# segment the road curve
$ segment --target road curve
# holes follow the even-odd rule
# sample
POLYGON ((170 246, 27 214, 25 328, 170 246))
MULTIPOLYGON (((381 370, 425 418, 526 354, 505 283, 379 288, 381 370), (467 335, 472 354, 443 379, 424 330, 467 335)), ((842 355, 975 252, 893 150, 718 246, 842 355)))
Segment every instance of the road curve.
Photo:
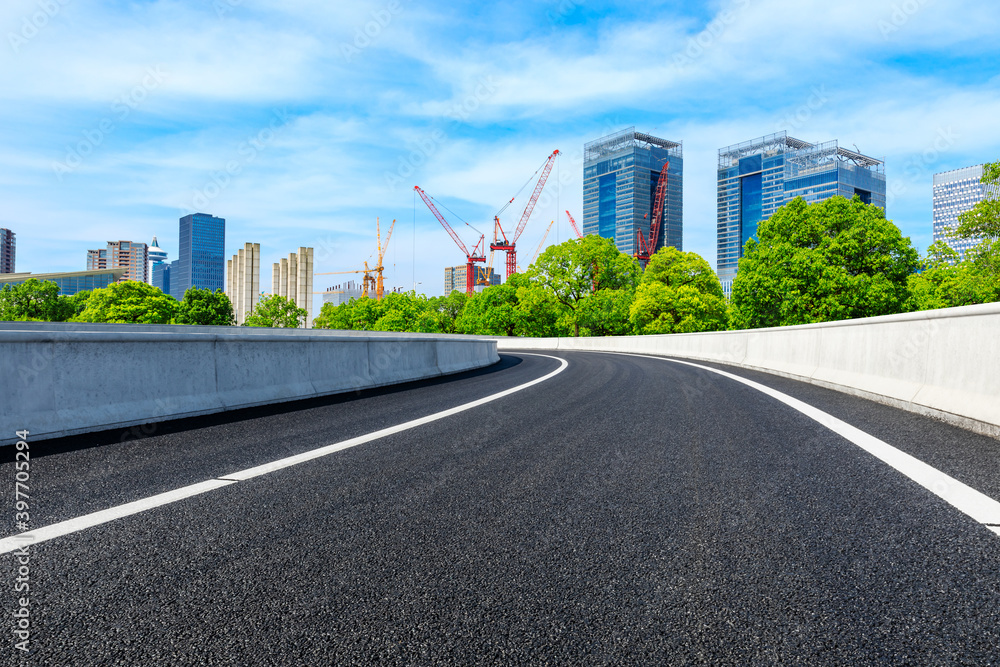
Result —
MULTIPOLYGON (((544 381, 454 414, 193 496, 56 537, 30 547, 30 654, 22 656, 11 633, 0 653, 11 664, 307 664, 996 664, 1000 645, 1000 536, 836 433, 763 392, 707 370, 666 360, 593 353, 559 353, 569 366, 544 381)), ((559 370, 559 358, 507 353, 495 368, 380 391, 31 445, 31 526, 53 525, 374 433, 513 389, 559 370)), ((1000 443, 932 420, 813 386, 744 370, 725 369, 821 409, 994 499, 1000 499, 1000 443)), ((4 536, 15 535, 13 448, 7 447, 0 473, 10 491, 4 536)), ((17 554, 2 555, 5 574, 3 609, 15 609, 17 554)))

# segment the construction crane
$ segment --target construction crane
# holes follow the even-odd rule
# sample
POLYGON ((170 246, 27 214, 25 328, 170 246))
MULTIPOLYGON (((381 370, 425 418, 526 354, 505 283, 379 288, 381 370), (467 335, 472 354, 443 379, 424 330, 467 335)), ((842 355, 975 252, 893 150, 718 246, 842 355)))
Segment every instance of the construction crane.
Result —
POLYGON ((648 243, 641 230, 637 229, 637 251, 633 256, 642 263, 643 269, 655 251, 659 237, 666 189, 668 180, 669 160, 663 166, 656 187, 654 198, 653 213, 650 226, 648 243))
POLYGON ((568 210, 565 211, 571 225, 578 239, 582 239, 583 235, 580 230, 575 220, 568 210))
MULTIPOLYGON (((505 251, 507 255, 506 260, 506 277, 508 278, 517 271, 516 252, 516 242, 523 232, 550 173, 556 158, 560 153, 558 149, 548 156, 543 166, 538 170, 542 172, 528 201, 514 234, 509 239, 503 230, 500 222, 499 215, 494 216, 494 238, 490 246, 491 253, 498 250, 505 251)), ((513 197, 501 210, 501 212, 514 201, 513 197)))
MULTIPOLYGON (((378 301, 384 297, 384 282, 383 278, 384 264, 384 259, 396 220, 394 219, 387 234, 384 246, 382 245, 380 231, 380 221, 377 217, 377 264, 370 268, 367 261, 364 262, 364 269, 346 271, 317 273, 313 275, 338 275, 363 273, 363 296, 367 298, 371 292, 378 301)), ((314 292, 314 294, 323 294, 323 292, 314 292)))
POLYGON ((548 227, 545 232, 531 260, 530 264, 534 264, 535 261, 538 257, 541 252, 550 231, 555 222, 553 219, 548 227))
POLYGON ((435 217, 448 233, 459 248, 466 255, 466 293, 471 296, 475 290, 475 263, 486 263, 485 252, 485 236, 481 235, 479 240, 471 252, 436 207, 429 196, 418 186, 413 186, 415 190, 435 217))

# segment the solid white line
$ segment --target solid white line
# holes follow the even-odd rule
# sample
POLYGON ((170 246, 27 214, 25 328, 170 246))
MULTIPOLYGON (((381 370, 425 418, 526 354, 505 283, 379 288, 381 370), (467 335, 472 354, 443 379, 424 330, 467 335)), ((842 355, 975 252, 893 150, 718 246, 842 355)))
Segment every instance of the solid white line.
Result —
POLYGON ((715 368, 676 359, 629 353, 612 353, 656 359, 698 368, 723 376, 758 390, 772 397, 807 416, 858 446, 933 493, 978 522, 1000 535, 1000 502, 978 491, 904 452, 823 411, 779 391, 745 378, 715 368))
POLYGON ((258 466, 219 477, 139 500, 1 539, 0 544, 0 554, 9 553, 25 546, 39 543, 178 501, 324 456, 440 420, 500 399, 546 381, 564 371, 569 365, 565 359, 542 354, 530 354, 557 360, 560 364, 559 368, 539 378, 489 396, 436 413, 368 434, 258 466))

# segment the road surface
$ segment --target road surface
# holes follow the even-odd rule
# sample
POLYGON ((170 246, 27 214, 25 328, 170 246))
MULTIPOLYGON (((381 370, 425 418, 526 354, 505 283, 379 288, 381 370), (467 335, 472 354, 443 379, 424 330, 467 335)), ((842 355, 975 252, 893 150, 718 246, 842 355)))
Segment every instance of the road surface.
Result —
MULTIPOLYGON (((30 546, 29 654, 14 647, 19 637, 7 631, 0 664, 92 665, 607 664, 998 664, 1000 653, 1000 534, 846 438, 759 388, 677 361, 600 353, 507 354, 491 369, 384 390, 49 442, 30 440, 30 527, 49 537, 30 546)), ((909 413, 775 376, 716 366, 821 410, 992 499, 1000 499, 1000 442, 909 413)), ((15 536, 14 448, 6 447, 2 461, 4 536, 15 536)), ((17 552, 6 549, 2 601, 8 620, 19 608, 17 552)))

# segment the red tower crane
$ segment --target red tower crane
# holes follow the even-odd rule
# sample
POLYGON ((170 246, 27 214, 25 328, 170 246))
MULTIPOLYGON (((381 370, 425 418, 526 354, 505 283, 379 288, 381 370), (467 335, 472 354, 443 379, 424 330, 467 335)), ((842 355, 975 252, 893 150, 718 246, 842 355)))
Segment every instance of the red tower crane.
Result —
POLYGON ((665 195, 668 179, 669 160, 663 166, 660 174, 654 196, 653 214, 650 227, 648 244, 641 230, 637 230, 637 240, 638 250, 633 256, 645 265, 656 250, 661 224, 665 195))
POLYGON ((578 239, 582 239, 583 235, 580 230, 575 220, 572 216, 568 210, 565 211, 571 225, 578 239))
POLYGON ((475 263, 482 263, 486 262, 485 253, 485 248, 479 248, 484 245, 484 236, 481 237, 471 253, 443 216, 434 205, 429 196, 418 186, 413 187, 433 214, 449 234, 453 240, 466 256, 466 293, 470 295, 474 293, 475 287, 475 263), (479 255, 474 254, 479 251, 479 255))
POLYGON ((498 215, 494 217, 494 239, 490 246, 491 251, 501 250, 507 252, 506 263, 506 274, 508 278, 517 271, 516 254, 516 242, 524 230, 553 166, 556 157, 561 153, 556 149, 548 158, 541 169, 541 174, 531 196, 528 201, 518 225, 512 237, 508 239, 501 226, 498 215))

